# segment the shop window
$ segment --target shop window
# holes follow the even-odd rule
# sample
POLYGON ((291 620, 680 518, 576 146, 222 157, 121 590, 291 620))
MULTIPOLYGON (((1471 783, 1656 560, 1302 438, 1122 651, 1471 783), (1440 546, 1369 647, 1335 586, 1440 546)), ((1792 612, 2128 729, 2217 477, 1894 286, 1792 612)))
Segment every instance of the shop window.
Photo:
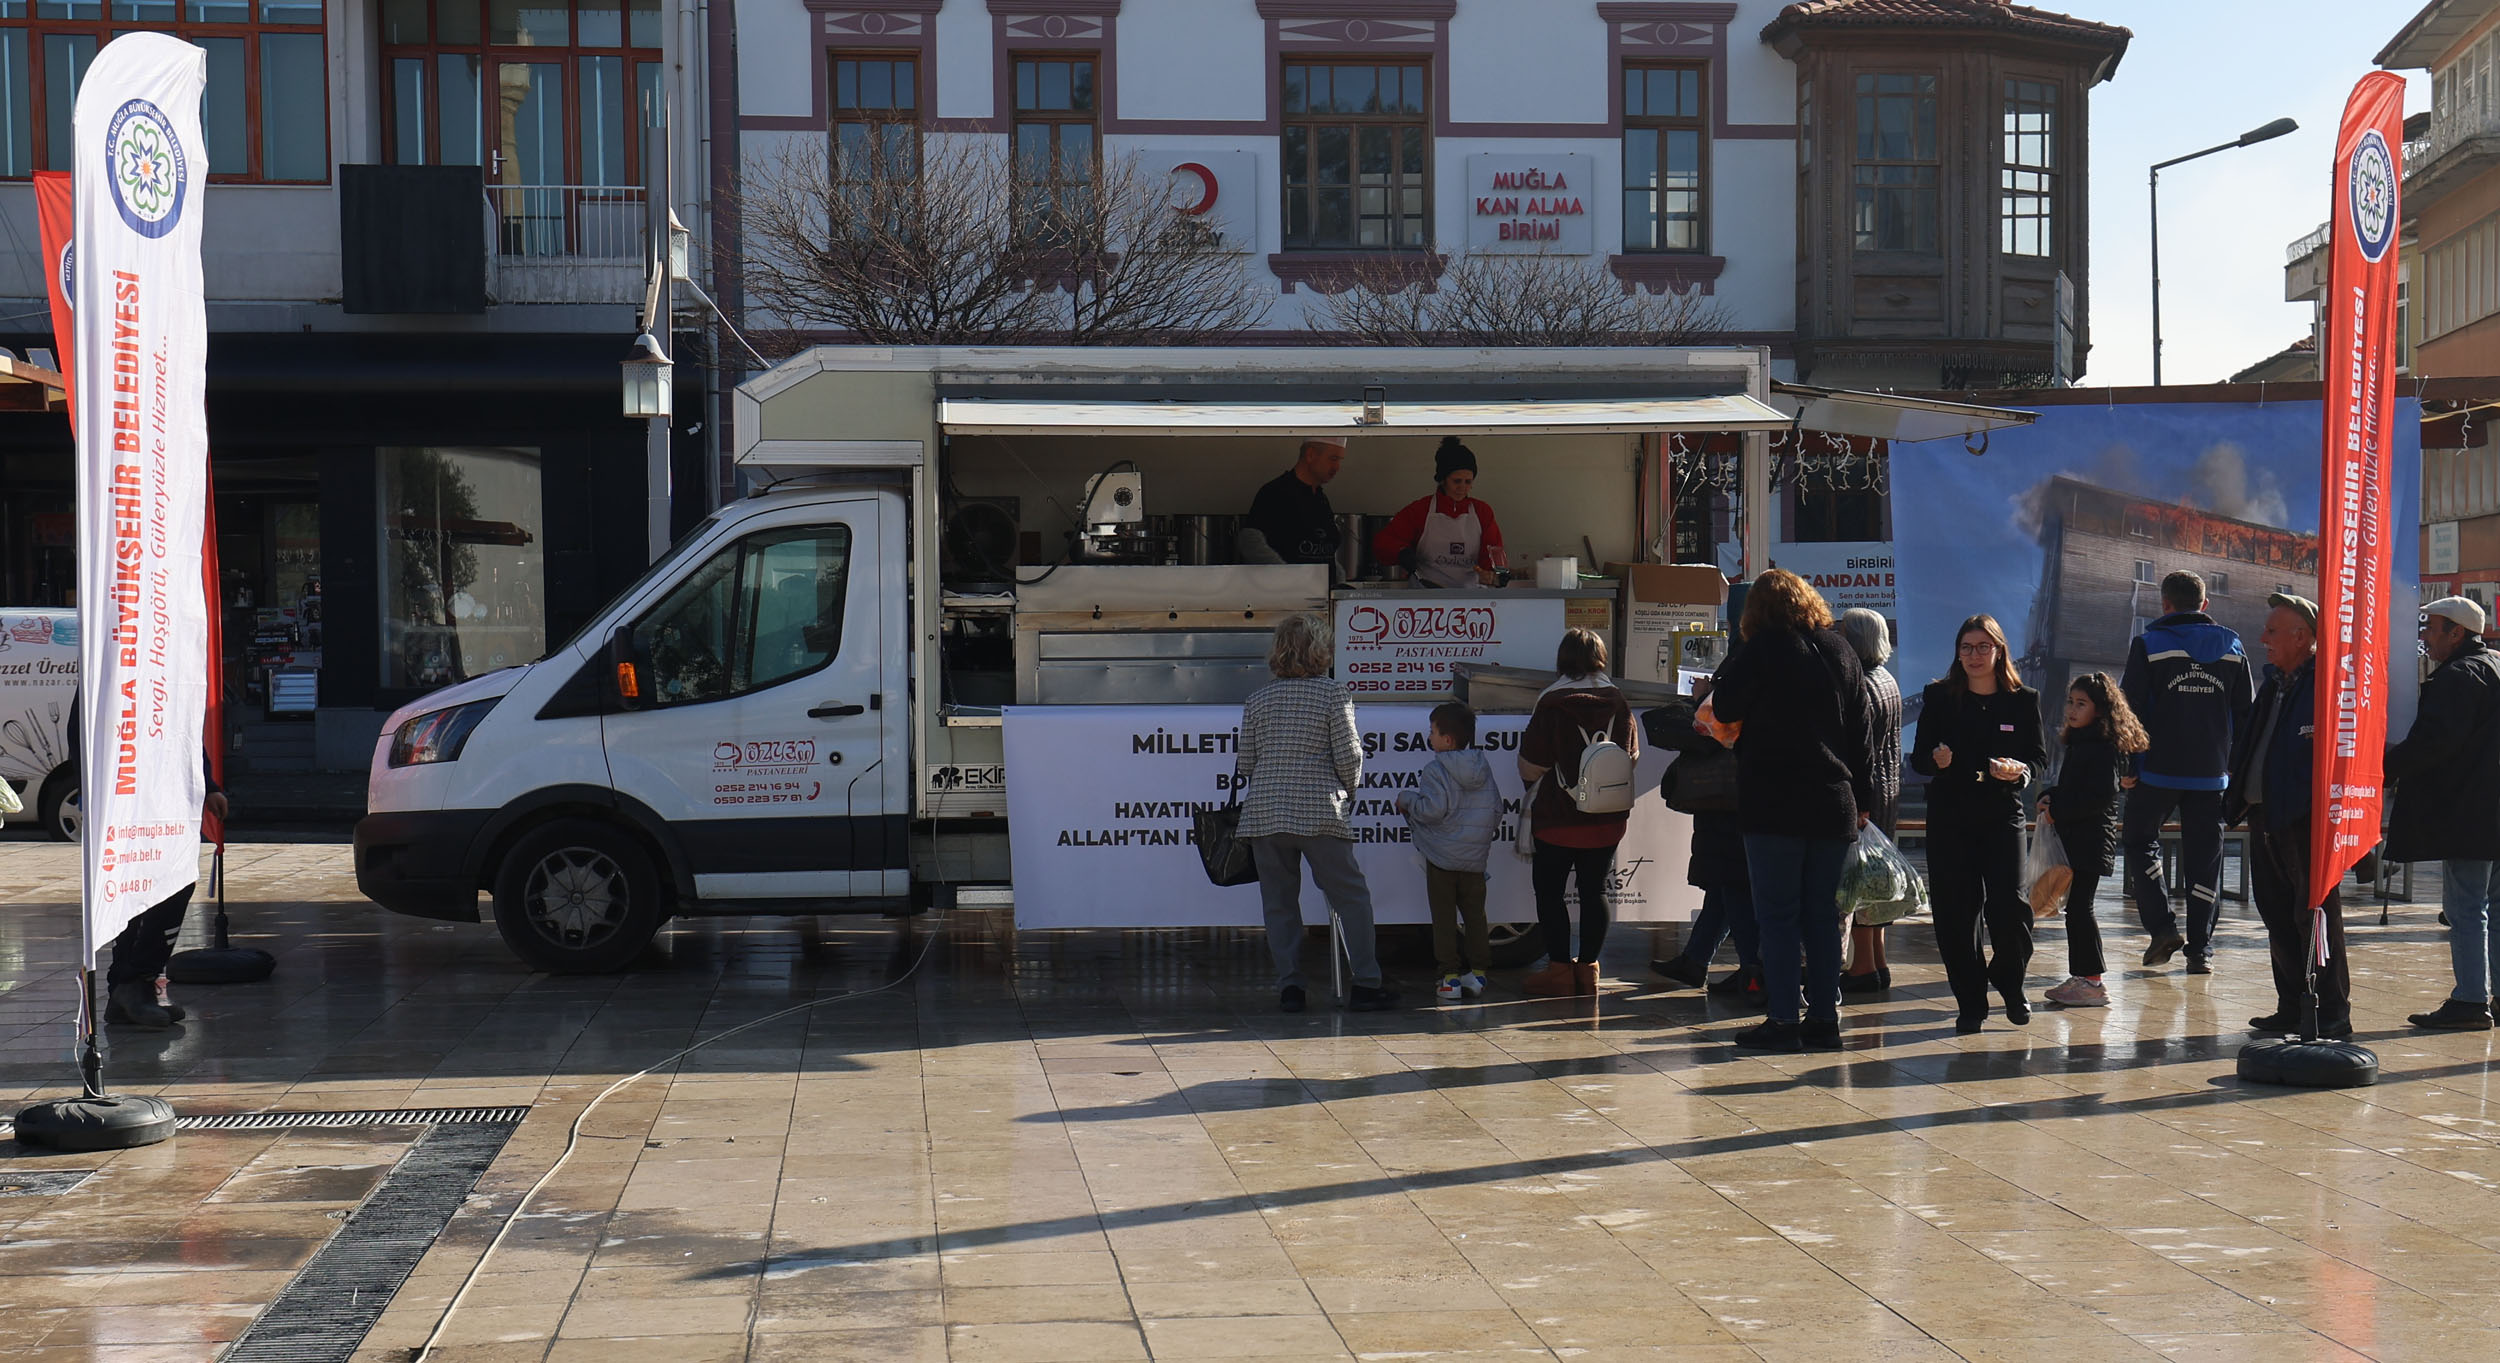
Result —
POLYGON ((387 448, 380 451, 379 484, 383 587, 382 684, 385 689, 429 689, 542 656, 547 650, 540 463, 536 449, 501 447, 387 448))
POLYGON ((389 89, 384 105, 384 147, 394 164, 482 165, 490 185, 618 191, 643 184, 641 135, 650 104, 660 96, 664 21, 658 0, 380 0, 380 40, 389 89))
POLYGON ((832 525, 771 531, 753 535, 717 553, 632 628, 636 647, 650 661, 655 703, 664 707, 729 699, 812 673, 830 663, 839 652, 852 536, 847 526, 832 525))
POLYGON ((1428 103, 1428 67, 1422 63, 1290 62, 1283 67, 1281 92, 1284 244, 1287 249, 1422 249, 1430 246, 1431 130, 1428 103))
POLYGON ((1626 65, 1623 72, 1624 250, 1701 252, 1707 249, 1707 177, 1706 70, 1690 64, 1626 65))
POLYGON ((1095 87, 1096 62, 1092 56, 1017 57, 1012 64, 1014 168, 1018 235, 1026 240, 1064 240, 1086 219, 1099 160, 1095 87))
POLYGON ((38 169, 72 170, 72 115, 77 90, 101 45, 128 31, 172 33, 204 50, 209 62, 201 113, 210 179, 229 182, 320 183, 329 180, 328 109, 324 0, 0 0, 0 176, 23 177, 38 169))
POLYGON ((1937 76, 1924 74, 1870 73, 1856 76, 1856 134, 1853 170, 1855 246, 1857 250, 1932 253, 1938 251, 1939 161, 1937 76))
POLYGON ((2055 145, 2058 87, 2050 82, 2012 78, 2004 83, 2000 201, 2000 248, 2005 255, 2043 258, 2052 254, 2056 174, 2055 145))

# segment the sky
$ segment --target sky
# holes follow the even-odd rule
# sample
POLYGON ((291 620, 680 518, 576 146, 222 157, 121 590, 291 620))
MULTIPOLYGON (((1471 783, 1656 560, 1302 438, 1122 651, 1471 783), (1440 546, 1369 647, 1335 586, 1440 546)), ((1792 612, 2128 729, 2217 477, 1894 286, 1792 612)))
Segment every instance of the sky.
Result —
MULTIPOLYGON (((2298 132, 2255 146, 2223 152, 2163 172, 2161 190, 2164 380, 2170 384, 2220 381, 2308 334, 2311 305, 2282 302, 2285 247, 2326 221, 2334 134, 2344 101, 2377 52, 2419 8, 2418 0, 2030 0, 2043 7, 2129 28, 2135 35, 2113 78, 2093 90, 2091 100, 2091 350, 2081 383, 2092 386, 2147 384, 2151 376, 2146 169, 2153 163, 2227 141, 2280 116, 2298 120, 2298 132)), ((2428 73, 2409 71, 2408 114, 2429 106, 2428 73)))

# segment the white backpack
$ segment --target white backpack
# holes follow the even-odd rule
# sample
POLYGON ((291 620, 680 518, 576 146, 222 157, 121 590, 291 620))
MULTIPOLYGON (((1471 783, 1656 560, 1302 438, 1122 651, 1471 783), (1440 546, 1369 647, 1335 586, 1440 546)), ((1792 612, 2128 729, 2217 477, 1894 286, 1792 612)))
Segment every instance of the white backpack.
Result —
POLYGON ((1612 739, 1608 730, 1603 728, 1594 734, 1581 729, 1584 746, 1578 766, 1579 780, 1564 790, 1581 812, 1593 814, 1609 814, 1629 811, 1634 804, 1633 760, 1628 752, 1612 739))

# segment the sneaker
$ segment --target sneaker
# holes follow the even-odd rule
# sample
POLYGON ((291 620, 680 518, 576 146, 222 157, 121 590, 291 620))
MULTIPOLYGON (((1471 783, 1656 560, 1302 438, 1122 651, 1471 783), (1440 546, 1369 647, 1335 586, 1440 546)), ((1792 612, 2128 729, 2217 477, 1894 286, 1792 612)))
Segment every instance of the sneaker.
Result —
POLYGON ((2209 975, 2214 972, 2208 955, 2190 953, 2187 959, 2185 973, 2192 975, 2209 975))
POLYGON ((2413 1027, 2430 1030, 2467 1031, 2492 1029, 2494 1025, 2493 1015, 2485 1003, 2450 998, 2432 1012, 2409 1015, 2408 1020, 2413 1027))
POLYGON ((1577 992, 1577 971, 1574 963, 1568 960, 1551 963, 1525 977, 1521 986, 1524 993, 1537 997, 1567 997, 1577 992))
POLYGON ((1462 977, 1453 973, 1441 976, 1436 986, 1435 993, 1438 999, 1445 1002, 1453 1002, 1462 1000, 1464 996, 1462 977))
POLYGON ((1799 1024, 1766 1019, 1764 1022, 1737 1034, 1732 1043, 1739 1049, 1781 1052, 1798 1052, 1805 1048, 1799 1024))
POLYGON ((1681 955, 1673 958, 1651 961, 1654 973, 1688 987, 1703 987, 1709 982, 1705 965, 1692 963, 1681 955))
POLYGON ((1469 998, 1479 998, 1483 996, 1488 986, 1487 978, 1482 971, 1472 971, 1460 975, 1458 979, 1464 995, 1469 998))
POLYGON ((154 980, 154 998, 157 1006, 165 1010, 172 1020, 179 1022, 185 1020, 188 1015, 187 1009, 170 999, 168 976, 161 974, 154 980))
POLYGON ((145 980, 132 980, 111 988, 108 997, 105 1020, 151 1030, 163 1030, 171 1027, 175 1020, 169 1012, 155 1004, 153 982, 145 980))
POLYGON ((1800 1024, 1798 1032, 1801 1047, 1806 1050, 1835 1051, 1843 1049, 1843 1036, 1838 1018, 1820 1020, 1808 1019, 1800 1024))
POLYGON ((1305 1011, 1307 1002, 1305 990, 1299 985, 1288 985, 1281 988, 1279 1003, 1280 1010, 1286 1013, 1300 1013, 1305 1011))
POLYGON ((2174 932, 2158 939, 2149 946, 2142 960, 2143 965, 2149 968, 2165 965, 2187 946, 2185 937, 2174 932))
POLYGON ((2031 1012, 2027 1000, 2017 996, 2005 998, 2004 1011, 2008 1022, 2017 1025, 2025 1025, 2031 1020, 2031 1012))
POLYGON ((2071 977, 2066 981, 2045 991, 2044 999, 2061 1007, 2105 1007, 2108 1003, 2107 991, 2102 983, 2081 977, 2071 977))
POLYGON ((1739 967, 1706 986, 1708 993, 1725 996, 1742 996, 1750 993, 1759 994, 1761 987, 1759 971, 1744 967, 1739 967))
POLYGON ((1394 988, 1350 985, 1349 1011, 1360 1012, 1390 1011, 1397 1006, 1398 996, 1394 988))

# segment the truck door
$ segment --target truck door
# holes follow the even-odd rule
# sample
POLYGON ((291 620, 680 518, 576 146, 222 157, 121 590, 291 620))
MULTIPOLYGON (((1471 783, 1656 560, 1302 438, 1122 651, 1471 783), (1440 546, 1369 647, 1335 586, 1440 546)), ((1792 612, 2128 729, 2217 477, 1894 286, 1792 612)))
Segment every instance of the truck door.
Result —
POLYGON ((613 786, 669 823, 687 857, 700 899, 834 898, 899 893, 904 886, 906 810, 886 772, 908 764, 885 759, 889 734, 900 736, 908 709, 885 655, 907 653, 907 639, 884 637, 905 617, 887 606, 902 593, 900 518, 873 492, 854 499, 806 504, 754 520, 629 623, 636 654, 645 661, 645 708, 605 717, 603 734, 613 786))

